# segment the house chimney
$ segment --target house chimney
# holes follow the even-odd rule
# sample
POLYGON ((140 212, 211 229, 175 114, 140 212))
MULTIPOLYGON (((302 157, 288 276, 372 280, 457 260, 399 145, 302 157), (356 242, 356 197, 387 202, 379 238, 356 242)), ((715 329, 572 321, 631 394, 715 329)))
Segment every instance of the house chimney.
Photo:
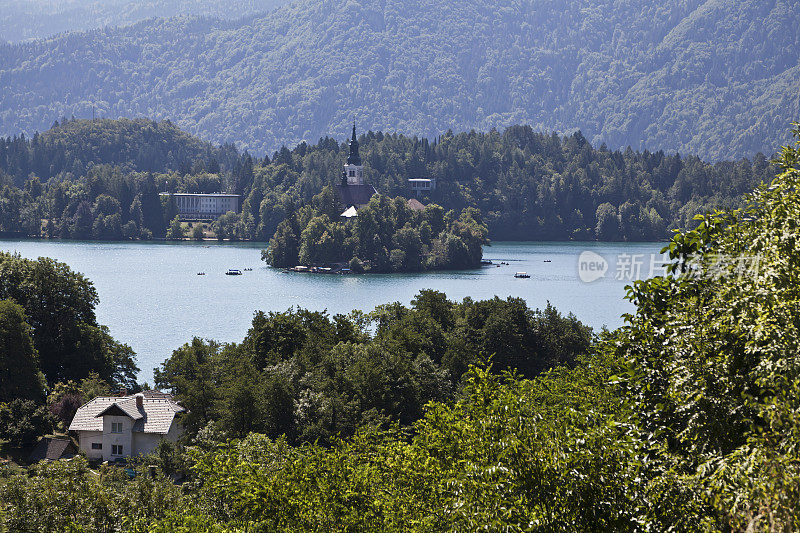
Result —
POLYGON ((122 397, 127 396, 127 388, 121 388, 119 392, 119 396, 122 397))
POLYGON ((136 407, 141 410, 143 407, 143 402, 144 396, 141 394, 137 394, 135 397, 136 403, 136 407))

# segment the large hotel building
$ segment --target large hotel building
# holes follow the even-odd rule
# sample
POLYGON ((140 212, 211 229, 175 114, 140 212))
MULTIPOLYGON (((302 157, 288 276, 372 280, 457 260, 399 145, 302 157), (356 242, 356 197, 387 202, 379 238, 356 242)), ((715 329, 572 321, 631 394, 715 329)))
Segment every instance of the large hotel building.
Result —
POLYGON ((214 219, 230 211, 238 213, 240 196, 233 194, 203 194, 181 193, 161 193, 161 196, 169 196, 173 199, 179 215, 182 220, 201 220, 214 219))

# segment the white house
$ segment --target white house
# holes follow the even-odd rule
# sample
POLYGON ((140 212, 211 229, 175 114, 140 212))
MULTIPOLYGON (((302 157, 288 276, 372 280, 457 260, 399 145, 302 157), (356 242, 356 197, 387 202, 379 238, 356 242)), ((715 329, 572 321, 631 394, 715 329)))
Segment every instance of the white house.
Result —
POLYGON ((69 431, 78 433, 79 448, 86 453, 87 458, 109 460, 151 453, 163 438, 175 443, 182 434, 183 429, 180 419, 186 409, 178 404, 170 394, 153 391, 145 391, 135 395, 111 397, 97 397, 79 408, 69 427, 69 431))

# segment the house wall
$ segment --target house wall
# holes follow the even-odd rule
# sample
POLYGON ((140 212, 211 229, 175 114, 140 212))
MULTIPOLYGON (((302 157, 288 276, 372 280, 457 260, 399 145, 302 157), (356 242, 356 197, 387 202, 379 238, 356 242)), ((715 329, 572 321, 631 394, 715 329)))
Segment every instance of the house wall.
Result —
POLYGON ((86 455, 88 459, 102 459, 104 450, 93 450, 91 446, 92 443, 103 443, 103 433, 98 431, 79 431, 78 433, 79 447, 86 455))
POLYGON ((131 455, 133 449, 132 432, 132 426, 134 422, 130 417, 122 416, 105 415, 103 417, 103 432, 102 436, 103 442, 103 460, 113 460, 122 457, 131 455), (120 422, 123 424, 121 433, 112 433, 112 422, 120 422), (112 445, 123 445, 122 455, 112 455, 112 445))
POLYGON ((133 433, 133 455, 146 455, 152 452, 158 445, 162 439, 175 443, 182 434, 183 430, 177 420, 173 420, 170 430, 167 434, 148 433, 137 432, 133 433))
POLYGON ((137 432, 133 434, 133 455, 146 455, 152 452, 158 445, 158 444, 165 435, 150 433, 137 432))

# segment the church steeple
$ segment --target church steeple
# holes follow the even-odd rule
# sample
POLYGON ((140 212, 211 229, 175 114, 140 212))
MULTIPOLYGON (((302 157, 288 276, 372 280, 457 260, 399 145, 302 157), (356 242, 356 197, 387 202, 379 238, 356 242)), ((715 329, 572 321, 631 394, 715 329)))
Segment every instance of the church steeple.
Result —
POLYGON ((356 137, 355 123, 353 123, 352 137, 349 143, 349 155, 346 162, 342 179, 344 185, 364 185, 364 180, 363 167, 359 152, 359 144, 356 137))
POLYGON ((352 165, 361 166, 361 160, 359 152, 359 144, 356 137, 356 127, 354 122, 352 132, 352 137, 349 143, 349 155, 347 161, 347 165, 352 165))

